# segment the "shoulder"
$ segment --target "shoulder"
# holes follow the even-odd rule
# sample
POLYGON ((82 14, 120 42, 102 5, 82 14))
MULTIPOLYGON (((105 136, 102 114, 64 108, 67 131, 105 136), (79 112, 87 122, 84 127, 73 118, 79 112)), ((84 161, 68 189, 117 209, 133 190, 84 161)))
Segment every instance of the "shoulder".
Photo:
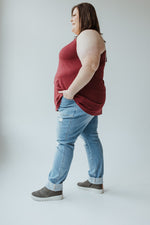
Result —
POLYGON ((97 49, 97 52, 98 50, 100 54, 104 52, 105 50, 105 44, 103 39, 99 33, 95 30, 91 29, 87 29, 83 31, 77 36, 77 51, 79 51, 83 49, 97 49))
POLYGON ((84 37, 95 38, 99 38, 100 34, 98 33, 99 32, 93 29, 87 29, 85 30, 84 30, 79 34, 77 38, 79 39, 84 37))

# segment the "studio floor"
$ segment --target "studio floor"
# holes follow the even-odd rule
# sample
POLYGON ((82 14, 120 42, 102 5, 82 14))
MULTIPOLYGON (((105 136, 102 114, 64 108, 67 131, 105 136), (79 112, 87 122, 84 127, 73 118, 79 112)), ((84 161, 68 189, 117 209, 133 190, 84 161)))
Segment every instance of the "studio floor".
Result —
POLYGON ((81 155, 78 157, 77 148, 68 177, 64 183, 63 190, 64 199, 55 201, 46 201, 40 202, 36 201, 31 198, 31 192, 37 190, 43 186, 47 176, 48 162, 46 153, 42 160, 39 157, 40 153, 38 148, 36 158, 33 150, 29 155, 29 150, 25 153, 26 146, 22 147, 22 151, 19 150, 21 146, 11 143, 12 149, 13 151, 15 146, 16 153, 13 157, 13 154, 10 155, 9 161, 5 160, 5 163, 1 164, 1 185, 0 192, 1 196, 0 203, 0 216, 2 225, 8 225, 12 224, 19 225, 34 225, 32 224, 41 225, 41 224, 48 225, 52 224, 55 225, 89 225, 93 224, 114 225, 150 225, 150 182, 141 178, 136 180, 131 177, 127 181, 124 179, 116 179, 113 183, 112 179, 105 175, 104 190, 105 190, 104 194, 99 194, 86 191, 79 189, 76 183, 85 179, 86 179, 85 174, 87 168, 87 164, 83 165, 82 166, 84 154, 82 152, 82 159, 80 162, 81 155), (17 145, 18 147, 18 155, 17 152, 17 145))

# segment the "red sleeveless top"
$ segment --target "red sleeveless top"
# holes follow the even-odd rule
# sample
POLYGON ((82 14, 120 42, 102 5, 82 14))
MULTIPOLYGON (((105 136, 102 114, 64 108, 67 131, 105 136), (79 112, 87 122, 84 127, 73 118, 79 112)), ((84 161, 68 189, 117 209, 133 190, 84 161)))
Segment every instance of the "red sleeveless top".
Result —
MULTIPOLYGON (((99 67, 88 84, 85 85, 79 92, 75 94, 73 99, 80 108, 89 114, 94 115, 98 115, 102 114, 102 108, 105 102, 106 94, 106 90, 103 78, 105 62, 106 62, 106 49, 101 55, 99 67)), ((77 75, 82 65, 76 51, 76 37, 74 40, 60 50, 59 55, 59 62, 56 74, 54 80, 54 98, 55 108, 57 112, 61 102, 61 99, 63 95, 62 93, 58 93, 58 91, 63 90, 67 90, 77 75)))

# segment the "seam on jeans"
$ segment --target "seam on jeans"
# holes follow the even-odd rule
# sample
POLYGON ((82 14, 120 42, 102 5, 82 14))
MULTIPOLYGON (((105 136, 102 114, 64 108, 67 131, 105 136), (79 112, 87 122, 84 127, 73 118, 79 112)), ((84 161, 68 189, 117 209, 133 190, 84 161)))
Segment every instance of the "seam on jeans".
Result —
MULTIPOLYGON (((70 121, 70 122, 68 126, 66 134, 64 139, 66 140, 68 133, 68 129, 70 128, 71 120, 70 121)), ((63 156, 61 163, 61 164, 62 166, 63 165, 64 159, 65 150, 63 156)), ((74 117, 76 110, 76 109, 74 105, 75 110, 74 110, 72 118, 73 117, 74 117)), ((61 167, 60 165, 59 170, 59 175, 60 177, 60 173, 61 167)))
MULTIPOLYGON (((92 153, 88 140, 87 142, 88 138, 84 137, 88 146, 89 147, 91 156, 92 156, 91 151, 92 153)), ((92 162, 93 161, 93 157, 91 157, 92 162)), ((89 166, 90 166, 90 165, 89 164, 89 166)))
MULTIPOLYGON (((68 134, 68 130, 70 127, 72 121, 71 120, 70 118, 70 123, 69 123, 65 137, 65 140, 67 138, 68 134)), ((77 109, 74 104, 74 111, 72 116, 74 119, 75 112, 76 114, 77 109)))

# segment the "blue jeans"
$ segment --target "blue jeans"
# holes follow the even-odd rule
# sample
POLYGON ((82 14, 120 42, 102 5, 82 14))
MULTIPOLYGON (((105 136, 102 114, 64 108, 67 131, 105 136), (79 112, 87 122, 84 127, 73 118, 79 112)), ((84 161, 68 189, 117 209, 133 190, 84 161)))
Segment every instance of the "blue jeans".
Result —
POLYGON ((57 149, 54 160, 53 165, 48 177, 48 180, 45 186, 49 189, 55 191, 59 191, 63 189, 63 182, 66 178, 72 161, 74 148, 74 144, 78 136, 81 135, 85 142, 85 147, 87 155, 88 161, 89 166, 88 177, 89 182, 96 184, 102 184, 103 182, 104 165, 103 154, 103 150, 102 145, 98 136, 97 130, 98 122, 98 116, 91 115, 82 110, 73 99, 69 99, 62 97, 60 106, 58 110, 57 123, 57 149))

